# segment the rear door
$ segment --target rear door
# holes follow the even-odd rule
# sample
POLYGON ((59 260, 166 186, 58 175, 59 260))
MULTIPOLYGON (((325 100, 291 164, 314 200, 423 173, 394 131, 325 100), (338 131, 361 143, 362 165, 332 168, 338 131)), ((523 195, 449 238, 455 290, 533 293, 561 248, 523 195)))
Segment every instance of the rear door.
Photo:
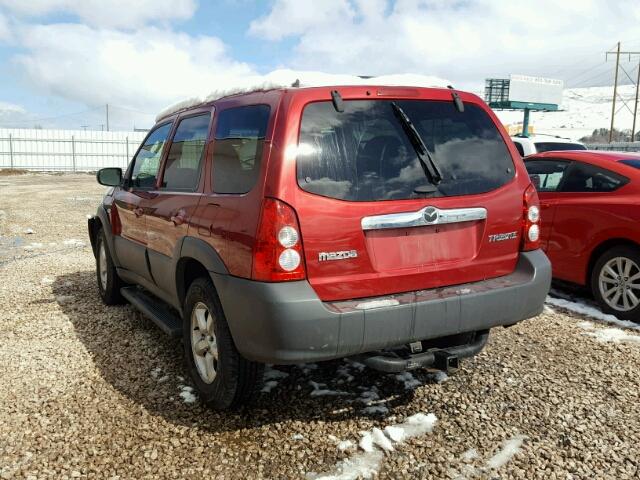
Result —
POLYGON ((553 238, 553 226, 557 203, 560 196, 558 192, 563 180, 568 167, 571 162, 567 160, 548 158, 524 161, 533 185, 537 189, 540 202, 541 215, 540 230, 540 240, 541 248, 547 252, 550 241, 555 241, 553 238))
POLYGON ((297 154, 297 178, 300 192, 295 204, 300 220, 309 281, 323 301, 373 296, 460 284, 508 274, 514 270, 518 256, 522 224, 523 188, 514 188, 515 166, 504 139, 489 116, 481 106, 465 102, 464 112, 458 112, 448 96, 449 101, 401 100, 395 101, 414 124, 444 179, 431 194, 421 193, 433 186, 426 177, 423 167, 389 100, 364 100, 344 101, 344 112, 338 112, 331 102, 309 103, 303 110, 297 154))
POLYGON ((210 124, 211 112, 202 112, 179 119, 170 145, 157 190, 155 190, 153 198, 145 202, 145 211, 147 234, 147 245, 152 277, 160 288, 171 295, 175 295, 175 279, 173 270, 173 260, 178 253, 177 248, 182 238, 188 235, 190 222, 197 208, 202 192, 202 165, 210 124))
POLYGON ((146 259, 147 234, 144 208, 155 195, 156 183, 161 160, 167 138, 171 129, 171 123, 165 123, 154 128, 149 134, 136 154, 128 171, 128 176, 122 189, 117 189, 114 195, 114 202, 121 227, 120 235, 115 236, 115 248, 122 267, 151 281, 146 259))

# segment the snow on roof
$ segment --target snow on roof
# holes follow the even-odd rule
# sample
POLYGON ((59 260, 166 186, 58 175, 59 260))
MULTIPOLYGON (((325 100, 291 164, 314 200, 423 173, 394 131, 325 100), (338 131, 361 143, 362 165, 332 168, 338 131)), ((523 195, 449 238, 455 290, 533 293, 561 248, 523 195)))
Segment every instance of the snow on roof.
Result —
POLYGON ((353 85, 405 86, 424 87, 438 87, 443 88, 451 83, 438 77, 413 74, 398 74, 364 78, 353 75, 333 74, 311 71, 277 70, 266 75, 260 76, 256 75, 237 79, 233 84, 227 85, 206 94, 189 98, 175 103, 164 109, 156 116, 156 121, 185 109, 217 100, 224 97, 245 93, 292 87, 293 83, 299 80, 301 87, 317 87, 338 85, 342 86, 353 85))

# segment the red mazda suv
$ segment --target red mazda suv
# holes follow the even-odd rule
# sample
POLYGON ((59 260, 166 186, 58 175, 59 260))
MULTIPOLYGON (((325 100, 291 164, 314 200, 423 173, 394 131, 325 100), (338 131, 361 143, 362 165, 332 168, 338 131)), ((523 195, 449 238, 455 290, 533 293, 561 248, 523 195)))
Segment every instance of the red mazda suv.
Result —
POLYGON ((102 169, 97 176, 99 183, 112 187, 88 227, 96 259, 98 289, 106 305, 126 300, 170 334, 183 337, 187 366, 204 402, 221 409, 237 406, 251 398, 261 381, 263 364, 289 364, 355 356, 372 368, 391 373, 425 366, 445 370, 484 348, 491 327, 511 325, 540 313, 551 281, 550 263, 539 247, 539 199, 515 147, 491 110, 477 96, 451 89, 377 86, 372 85, 269 89, 231 95, 165 114, 148 134, 125 172, 114 168, 102 169))

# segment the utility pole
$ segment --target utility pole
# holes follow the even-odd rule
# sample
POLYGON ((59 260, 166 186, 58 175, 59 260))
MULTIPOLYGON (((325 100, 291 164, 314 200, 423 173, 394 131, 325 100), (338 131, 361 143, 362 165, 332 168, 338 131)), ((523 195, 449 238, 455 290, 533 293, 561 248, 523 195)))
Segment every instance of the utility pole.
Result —
POLYGON ((640 60, 638 66, 637 78, 636 83, 636 90, 634 107, 633 122, 631 138, 631 142, 635 142, 636 126, 636 121, 638 105, 639 92, 640 88, 640 60))
POLYGON ((612 143, 614 125, 615 113, 616 99, 617 95, 618 73, 619 69, 620 49, 621 45, 619 41, 617 44, 616 59, 615 76, 613 96, 612 105, 612 109, 611 122, 609 136, 609 143, 612 143))
MULTIPOLYGON (((611 125, 609 135, 609 143, 611 143, 613 138, 614 123, 616 111, 617 88, 618 84, 618 75, 619 71, 620 55, 629 55, 630 60, 632 55, 640 55, 640 51, 621 51, 621 43, 618 41, 616 50, 612 52, 610 51, 606 52, 606 58, 610 55, 616 54, 616 63, 615 72, 614 89, 612 103, 611 125)), ((640 86, 640 64, 639 66, 638 79, 636 83, 636 101, 634 111, 632 138, 634 142, 635 125, 638 100, 638 90, 640 86)), ((622 99, 623 102, 626 106, 626 102, 622 99)))
MULTIPOLYGON (((110 105, 106 104, 106 130, 109 131, 109 106, 110 105)), ((618 51, 619 49, 619 43, 618 45, 618 51)))

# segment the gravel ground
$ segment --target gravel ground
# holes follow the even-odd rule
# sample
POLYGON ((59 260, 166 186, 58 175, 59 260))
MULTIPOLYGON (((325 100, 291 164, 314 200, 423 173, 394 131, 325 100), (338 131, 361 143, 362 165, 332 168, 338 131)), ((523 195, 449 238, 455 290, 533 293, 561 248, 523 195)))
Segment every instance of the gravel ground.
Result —
POLYGON ((349 478, 378 471, 378 478, 467 478, 622 479, 639 477, 640 417, 637 413, 640 388, 640 331, 615 329, 553 307, 540 316, 510 329, 495 329, 486 350, 449 377, 422 371, 400 377, 376 373, 344 361, 268 370, 268 385, 250 410, 221 414, 205 408, 198 402, 185 376, 180 343, 167 338, 149 321, 127 306, 106 308, 100 301, 96 289, 93 259, 86 234, 86 216, 94 212, 103 191, 89 175, 40 175, 0 176, 0 478, 312 478, 312 471, 349 478), (416 413, 436 415, 436 424, 422 430, 405 430, 405 440, 375 429, 401 424, 416 413))

